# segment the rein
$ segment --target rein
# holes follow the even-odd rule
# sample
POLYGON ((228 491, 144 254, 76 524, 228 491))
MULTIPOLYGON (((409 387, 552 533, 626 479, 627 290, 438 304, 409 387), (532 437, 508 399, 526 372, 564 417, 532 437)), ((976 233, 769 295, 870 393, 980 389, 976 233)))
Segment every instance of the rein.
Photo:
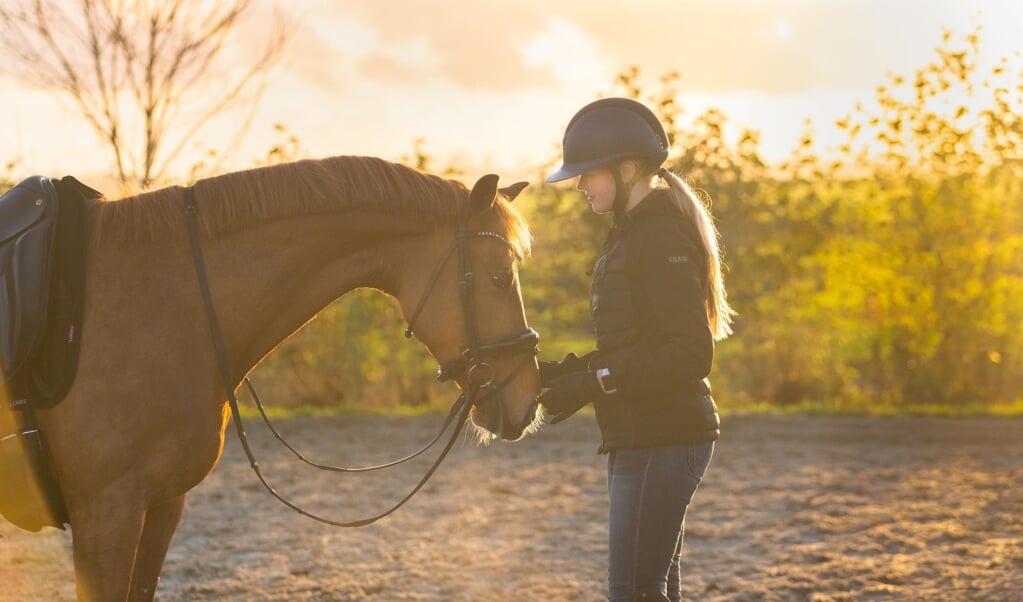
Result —
POLYGON ((533 330, 497 341, 482 343, 478 337, 475 306, 471 287, 473 280, 468 245, 469 239, 475 237, 496 238, 511 246, 507 239, 495 232, 468 232, 468 208, 460 205, 458 230, 455 240, 439 261, 405 331, 405 336, 411 339, 414 324, 437 280, 442 269, 454 251, 458 251, 461 274, 459 288, 469 345, 458 359, 442 364, 438 370, 438 378, 443 381, 451 379, 460 369, 467 369, 468 391, 457 398, 437 435, 423 448, 401 459, 375 466, 352 468, 323 465, 311 461, 289 444, 272 425, 248 377, 243 378, 266 424, 277 439, 300 460, 319 469, 336 472, 365 472, 395 466, 421 455, 436 443, 454 421, 455 427, 441 452, 421 479, 407 495, 389 509, 375 516, 347 522, 328 519, 312 513, 283 497, 265 478, 248 442, 230 373, 226 350, 211 293, 199 239, 193 186, 185 187, 184 197, 191 248, 200 289, 204 303, 219 369, 227 394, 238 437, 251 467, 266 490, 283 504, 302 515, 322 523, 338 527, 358 527, 371 524, 394 512, 412 498, 429 480, 446 457, 466 423, 473 408, 496 395, 531 362, 538 351, 538 334, 533 330), (483 353, 492 354, 529 349, 533 352, 506 377, 495 385, 494 369, 480 358, 483 353), (488 371, 487 379, 477 383, 473 376, 488 371))

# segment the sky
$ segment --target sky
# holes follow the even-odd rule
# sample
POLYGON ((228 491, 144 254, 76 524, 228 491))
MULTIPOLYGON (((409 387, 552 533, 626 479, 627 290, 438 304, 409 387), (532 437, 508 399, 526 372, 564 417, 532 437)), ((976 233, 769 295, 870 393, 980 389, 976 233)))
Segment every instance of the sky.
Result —
MULTIPOLYGON (((564 126, 578 107, 610 91, 616 75, 636 65, 646 89, 654 90, 661 75, 676 70, 684 121, 713 106, 726 113, 733 136, 741 127, 759 130, 764 156, 777 161, 794 148, 809 117, 823 146, 839 140, 832 122, 848 114, 857 101, 870 101, 888 73, 910 74, 930 61, 945 29, 962 35, 980 26, 984 57, 1019 56, 1023 46, 1023 2, 1016 0, 634 0, 626 3, 601 0, 433 0, 426 2, 379 0, 302 0, 276 5, 270 0, 260 0, 228 50, 229 68, 258 52, 274 23, 290 23, 291 35, 282 57, 265 78, 265 90, 246 136, 222 167, 227 170, 248 167, 282 136, 273 129, 279 123, 300 140, 303 154, 315 157, 342 154, 374 155, 394 160, 411 152, 417 139, 438 169, 452 163, 465 170, 467 179, 492 171, 509 178, 533 180, 556 157, 564 126)), ((109 174, 110 157, 71 105, 52 91, 27 88, 12 77, 1 75, 0 166, 17 158, 16 175, 109 174)), ((249 113, 238 110, 199 134, 177 166, 180 178, 206 149, 232 139, 249 113)), ((216 95, 218 79, 210 80, 209 93, 216 95)))

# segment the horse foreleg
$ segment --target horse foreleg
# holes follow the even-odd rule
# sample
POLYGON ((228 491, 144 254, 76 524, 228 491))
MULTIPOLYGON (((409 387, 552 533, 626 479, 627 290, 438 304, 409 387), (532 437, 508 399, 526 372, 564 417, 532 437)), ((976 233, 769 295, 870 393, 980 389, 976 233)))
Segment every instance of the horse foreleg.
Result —
POLYGON ((69 507, 72 528, 73 550, 78 599, 83 602, 120 602, 126 600, 137 549, 143 526, 144 510, 134 495, 110 494, 69 507))
POLYGON ((142 534, 139 544, 132 576, 129 599, 132 602, 151 602, 154 598, 159 578, 168 549, 182 515, 185 499, 183 495, 150 507, 146 513, 142 534))

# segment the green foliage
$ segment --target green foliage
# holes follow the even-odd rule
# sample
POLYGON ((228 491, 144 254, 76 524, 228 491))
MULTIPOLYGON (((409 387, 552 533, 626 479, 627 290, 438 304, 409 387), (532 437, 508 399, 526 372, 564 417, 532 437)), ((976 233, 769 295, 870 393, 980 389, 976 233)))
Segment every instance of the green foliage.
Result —
POLYGON ((1008 403, 1018 400, 1023 382, 1022 338, 1017 327, 1023 318, 1022 214, 1020 209, 1023 142, 1020 114, 1023 71, 1016 71, 1014 82, 1000 82, 1009 71, 1004 60, 978 83, 979 42, 973 33, 960 48, 948 36, 936 52, 938 59, 909 79, 892 75, 890 86, 879 87, 876 107, 861 106, 837 125, 849 134, 849 141, 827 168, 814 153, 810 134, 780 171, 766 175, 748 162, 740 167, 755 175, 756 183, 723 180, 722 170, 697 163, 689 167, 716 187, 717 212, 731 267, 730 286, 740 318, 737 340, 722 344, 717 383, 740 398, 784 404, 825 398, 905 408, 915 404, 955 404, 975 401, 1008 403))

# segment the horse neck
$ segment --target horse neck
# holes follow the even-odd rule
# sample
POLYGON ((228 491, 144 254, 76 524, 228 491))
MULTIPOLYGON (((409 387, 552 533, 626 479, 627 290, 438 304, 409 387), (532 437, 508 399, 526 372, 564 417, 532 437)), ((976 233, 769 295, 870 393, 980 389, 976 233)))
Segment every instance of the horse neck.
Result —
POLYGON ((394 295, 410 244, 424 237, 421 225, 394 216, 352 211, 344 214, 310 216, 277 221, 203 243, 208 274, 233 372, 239 379, 263 357, 335 299, 356 288, 369 286, 394 295))

